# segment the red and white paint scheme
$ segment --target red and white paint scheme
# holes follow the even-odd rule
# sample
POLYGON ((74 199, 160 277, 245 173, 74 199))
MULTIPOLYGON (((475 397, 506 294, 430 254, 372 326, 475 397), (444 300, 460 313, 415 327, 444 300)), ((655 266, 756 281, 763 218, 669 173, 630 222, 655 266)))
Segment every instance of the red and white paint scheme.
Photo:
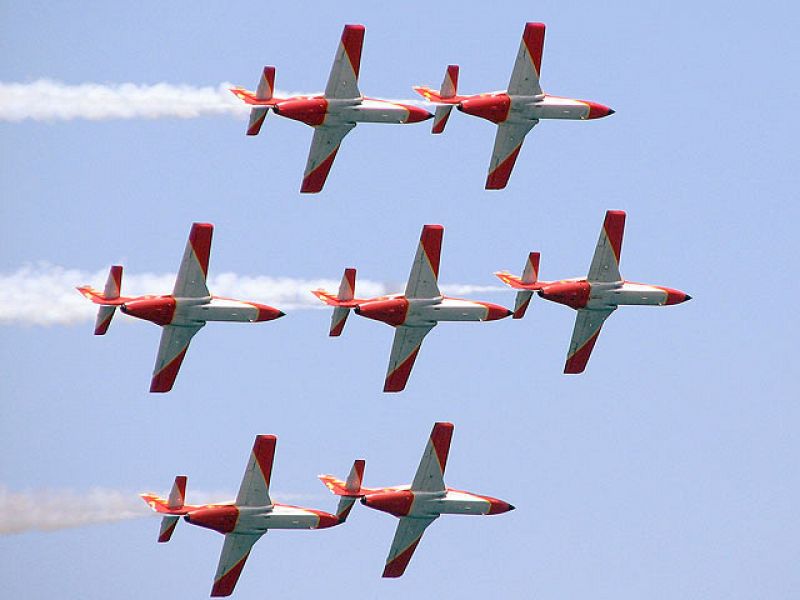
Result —
POLYGON ((606 215, 587 277, 555 281, 542 281, 538 279, 540 255, 537 251, 530 253, 521 278, 504 271, 495 273, 504 283, 519 291, 516 298, 514 318, 518 319, 523 317, 534 292, 545 299, 569 306, 578 311, 564 371, 569 374, 576 374, 584 371, 604 322, 619 305, 648 305, 657 306, 678 304, 691 299, 689 295, 676 289, 627 281, 621 276, 619 268, 626 213, 618 210, 608 210, 606 215))
POLYGON ((273 307, 258 303, 219 297, 211 295, 206 284, 213 230, 213 225, 206 223, 193 223, 172 294, 155 296, 126 297, 120 296, 122 273, 122 266, 112 266, 103 293, 88 286, 77 287, 78 291, 94 303, 100 305, 95 326, 95 335, 105 335, 117 307, 127 315, 152 322, 162 327, 162 334, 150 388, 150 392, 169 392, 172 388, 192 337, 209 321, 238 322, 256 322, 269 321, 284 316, 283 312, 273 307))
POLYGON ((358 86, 358 80, 365 29, 363 25, 345 25, 324 94, 320 95, 281 97, 273 96, 275 73, 275 66, 266 66, 256 91, 252 92, 240 87, 232 88, 231 92, 252 107, 247 135, 257 135, 269 110, 281 116, 302 122, 314 128, 314 133, 301 187, 301 193, 316 193, 322 190, 342 140, 358 123, 382 123, 401 124, 416 123, 434 117, 431 113, 418 106, 362 96, 358 86))
POLYGON ((168 542, 180 517, 191 524, 211 529, 223 534, 225 538, 210 596, 229 596, 233 591, 253 545, 270 529, 320 529, 342 524, 346 519, 320 510, 304 508, 273 502, 269 494, 270 482, 277 437, 273 435, 257 435, 235 502, 200 505, 185 504, 186 476, 177 476, 167 500, 151 493, 145 493, 140 495, 154 511, 163 515, 158 542, 168 542))
POLYGON ((542 119, 590 120, 610 115, 615 112, 606 106, 590 101, 564 98, 544 93, 539 82, 546 25, 542 23, 526 23, 519 50, 507 90, 468 96, 458 95, 457 90, 459 66, 449 65, 440 91, 424 86, 414 86, 414 90, 428 100, 437 104, 432 133, 437 134, 443 132, 452 107, 466 113, 495 123, 498 127, 485 189, 505 189, 526 134, 542 119))
POLYGON ((341 497, 340 506, 347 500, 352 504, 358 497, 363 505, 397 516, 399 521, 382 577, 395 578, 403 574, 426 528, 442 514, 477 515, 495 515, 513 510, 514 506, 502 500, 446 487, 443 478, 454 427, 451 423, 437 422, 433 428, 415 476, 411 485, 380 488, 368 488, 360 486, 363 476, 364 460, 356 461, 347 482, 343 482, 330 475, 318 476, 331 491, 341 497))
POLYGON ((340 336, 351 308, 360 316, 383 322, 396 328, 383 392, 398 392, 404 390, 424 338, 439 321, 491 321, 504 318, 513 314, 507 308, 491 303, 447 297, 440 292, 438 282, 440 256, 444 228, 440 225, 424 225, 418 249, 404 293, 365 299, 354 298, 356 270, 351 268, 346 269, 337 296, 321 289, 311 292, 321 300, 334 308, 329 336, 340 336))

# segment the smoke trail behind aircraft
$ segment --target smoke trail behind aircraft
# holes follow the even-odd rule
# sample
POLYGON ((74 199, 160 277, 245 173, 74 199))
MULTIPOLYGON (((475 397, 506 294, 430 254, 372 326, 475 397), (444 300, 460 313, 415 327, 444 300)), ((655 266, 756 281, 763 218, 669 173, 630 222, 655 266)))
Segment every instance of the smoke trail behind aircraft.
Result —
MULTIPOLYGON (((159 83, 150 85, 129 83, 113 84, 86 83, 73 85, 48 79, 40 79, 29 83, 0 82, 0 121, 17 122, 26 120, 45 121, 62 121, 78 119, 94 120, 178 118, 183 119, 222 115, 246 119, 250 108, 228 91, 232 84, 222 82, 216 86, 199 86, 159 83)), ((284 97, 298 94, 276 91, 276 96, 284 97)), ((419 100, 404 100, 401 102, 420 104, 419 100)))
MULTIPOLYGON (((101 290, 107 275, 107 269, 92 272, 42 263, 37 265, 23 267, 11 273, 0 273, 0 325, 22 324, 29 325, 68 325, 94 321, 97 307, 81 296, 74 288, 79 285, 89 284, 101 290)), ((335 291, 340 283, 338 279, 307 279, 240 275, 233 272, 209 276, 209 288, 216 295, 262 302, 282 309, 295 310, 328 308, 311 294, 310 290, 320 288, 335 291)), ((175 274, 139 274, 124 272, 122 287, 123 295, 166 294, 171 292, 175 279, 175 274)), ((403 291, 404 283, 388 284, 359 278, 356 285, 359 297, 370 297, 403 291)), ((441 286, 443 293, 459 296, 473 293, 507 291, 503 287, 452 284, 441 286)))

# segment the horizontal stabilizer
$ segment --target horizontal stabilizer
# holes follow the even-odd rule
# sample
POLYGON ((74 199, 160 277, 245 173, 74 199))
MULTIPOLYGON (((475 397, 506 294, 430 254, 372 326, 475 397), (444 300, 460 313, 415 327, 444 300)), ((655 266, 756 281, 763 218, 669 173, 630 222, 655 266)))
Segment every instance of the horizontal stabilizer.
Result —
POLYGON ((368 490, 362 486, 365 462, 362 458, 355 461, 346 481, 342 481, 331 475, 320 475, 319 478, 333 494, 340 496, 360 497, 364 495, 368 490))

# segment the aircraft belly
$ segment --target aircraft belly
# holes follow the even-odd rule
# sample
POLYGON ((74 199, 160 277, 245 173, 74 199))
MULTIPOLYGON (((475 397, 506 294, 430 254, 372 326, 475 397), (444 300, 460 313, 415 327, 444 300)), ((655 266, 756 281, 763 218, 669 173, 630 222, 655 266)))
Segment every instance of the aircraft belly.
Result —
POLYGON ((486 317, 486 307, 468 302, 446 300, 439 304, 420 307, 416 310, 414 316, 422 321, 479 321, 486 317))
POLYGON ((185 313, 187 319, 201 321, 220 321, 249 322, 258 318, 258 309, 254 306, 242 302, 227 300, 214 299, 211 303, 202 305, 187 307, 185 313))
POLYGON ((614 292, 614 299, 616 304, 625 305, 660 305, 664 304, 667 298, 667 294, 662 290, 651 286, 639 285, 632 286, 626 285, 625 287, 614 292))
POLYGON ((560 119, 577 120, 584 119, 588 116, 589 108, 586 104, 576 102, 574 103, 560 103, 545 102, 537 105, 534 109, 534 118, 541 119, 560 119))
POLYGON ((272 511, 252 514, 240 514, 235 531, 243 533, 255 533, 262 532, 268 529, 311 529, 317 527, 320 518, 315 514, 297 509, 289 509, 285 507, 276 506, 272 511))
POLYGON ((409 112, 403 107, 386 103, 367 104, 366 102, 363 104, 352 108, 352 115, 355 121, 360 122, 385 123, 404 123, 409 116, 409 112))

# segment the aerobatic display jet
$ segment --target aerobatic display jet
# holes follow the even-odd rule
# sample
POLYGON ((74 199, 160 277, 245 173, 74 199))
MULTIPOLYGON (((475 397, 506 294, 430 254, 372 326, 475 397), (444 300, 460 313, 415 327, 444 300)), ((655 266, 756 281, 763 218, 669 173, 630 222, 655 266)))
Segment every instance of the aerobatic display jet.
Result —
POLYGON ((364 468, 364 460, 356 461, 347 482, 343 482, 330 475, 319 476, 325 485, 335 494, 341 497, 340 506, 350 507, 358 498, 365 506, 397 516, 399 521, 384 568, 383 577, 394 578, 402 576, 426 528, 442 514, 479 515, 491 515, 503 513, 513 510, 514 506, 502 500, 446 487, 443 478, 454 427, 451 423, 437 422, 433 428, 415 476, 411 485, 382 488, 366 488, 361 486, 364 468))
POLYGON ((169 542, 180 517, 189 523, 222 533, 225 537, 212 589, 211 596, 228 596, 232 593, 253 546, 269 529, 319 529, 331 527, 344 522, 344 518, 320 510, 297 507, 273 502, 269 494, 270 481, 277 438, 273 435, 258 435, 249 458, 236 500, 232 502, 200 505, 185 504, 186 476, 177 476, 167 500, 149 492, 140 495, 154 511, 163 515, 158 542, 169 542))
POLYGON ((94 303, 99 305, 94 335, 105 335, 117 307, 125 314, 152 322, 162 327, 162 334, 150 388, 150 392, 169 392, 172 388, 192 337, 209 321, 240 322, 256 322, 269 321, 284 316, 283 312, 275 308, 254 302, 234 300, 210 295, 206 283, 213 230, 213 225, 205 223, 193 223, 172 294, 156 296, 121 297, 122 266, 112 266, 103 293, 88 286, 77 287, 78 291, 94 303))
POLYGON ((329 336, 340 336, 351 309, 361 316, 383 322, 396 328, 383 392, 398 392, 404 390, 424 337, 441 321, 491 321, 505 318, 513 313, 506 308, 492 303, 453 298, 442 295, 438 286, 439 263, 444 228, 440 225, 424 225, 420 242, 404 294, 396 294, 368 299, 354 298, 356 270, 351 268, 345 269, 338 293, 334 295, 322 289, 312 291, 320 300, 334 308, 329 336))
POLYGON ((239 87, 230 89, 236 96, 252 107, 246 135, 258 135, 270 108, 278 115, 302 122, 314 128, 314 133, 301 187, 301 193, 316 193, 322 190, 342 140, 359 122, 404 124, 420 122, 433 117, 431 113, 418 106, 362 96, 358 86, 358 80, 365 29, 363 25, 345 25, 325 90, 323 95, 280 97, 274 96, 275 66, 265 66, 255 93, 239 87))
POLYGON ((587 277, 555 281, 542 281, 538 279, 540 256, 538 252, 530 253, 521 278, 506 272, 495 273, 502 281, 518 291, 515 304, 514 319, 523 318, 534 291, 544 299, 566 305, 576 310, 577 315, 564 370, 568 374, 576 374, 584 371, 605 320, 621 305, 650 305, 657 306, 678 304, 691 299, 690 295, 675 289, 626 281, 620 273, 619 266, 626 214, 624 211, 608 210, 606 215, 587 277))
POLYGON ((414 90, 428 100, 437 104, 432 133, 442 133, 453 106, 465 113, 491 121, 498 125, 485 188, 490 189, 505 189, 526 134, 542 119, 559 119, 582 120, 601 118, 615 113, 612 109, 596 102, 559 97, 544 93, 540 85, 540 78, 545 29, 544 23, 526 23, 522 39, 507 90, 467 96, 459 95, 457 90, 459 69, 458 65, 448 65, 440 91, 423 86, 414 86, 414 90))

